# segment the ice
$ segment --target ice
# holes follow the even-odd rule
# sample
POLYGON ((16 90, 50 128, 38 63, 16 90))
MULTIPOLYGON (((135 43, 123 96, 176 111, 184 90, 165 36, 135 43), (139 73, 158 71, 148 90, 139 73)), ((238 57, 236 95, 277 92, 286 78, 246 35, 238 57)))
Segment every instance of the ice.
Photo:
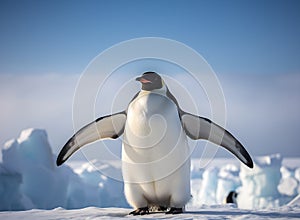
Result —
POLYGON ((250 169, 244 166, 241 166, 241 170, 239 175, 242 183, 242 185, 239 189, 238 203, 239 207, 244 208, 260 208, 279 207, 279 193, 277 187, 280 181, 281 177, 280 169, 282 161, 281 155, 275 155, 258 158, 255 161, 254 169, 250 169))
POLYGON ((282 166, 280 169, 281 175, 283 179, 288 178, 292 176, 293 176, 293 172, 292 169, 289 168, 285 166, 282 166))
POLYGON ((288 177, 283 179, 282 180, 278 187, 279 192, 283 195, 291 196, 295 196, 299 193, 297 191, 298 187, 298 183, 296 179, 292 177, 288 177))
POLYGON ((218 181, 216 193, 216 202, 219 204, 225 203, 224 202, 227 196, 231 191, 235 191, 241 184, 241 182, 238 176, 239 174, 239 169, 237 166, 230 164, 228 164, 221 168, 218 177, 218 181))
POLYGON ((3 165, 0 165, 0 197, 2 201, 0 203, 0 210, 21 210, 34 208, 30 201, 20 192, 20 185, 22 181, 22 177, 20 174, 16 173, 9 172, 3 165))
MULTIPOLYGON (((0 182, 0 210, 24 210, 33 208, 44 209, 50 209, 58 207, 71 208, 81 208, 89 206, 107 207, 110 206, 119 206, 128 207, 124 197, 122 183, 116 181, 108 178, 102 175, 99 170, 93 169, 87 164, 81 168, 81 173, 76 173, 69 167, 65 165, 57 168, 54 162, 56 157, 52 153, 50 145, 48 141, 47 134, 44 130, 36 129, 28 129, 23 131, 18 139, 9 141, 5 145, 2 151, 3 158, 3 162, 0 166, 0 173, 1 177, 0 182)), ((107 163, 106 168, 111 166, 107 163)))
POLYGON ((204 171, 203 176, 203 180, 202 187, 201 187, 199 195, 193 195, 196 197, 201 198, 201 203, 209 205, 217 203, 216 202, 216 192, 218 181, 218 168, 214 168, 216 167, 212 168, 211 168, 204 171))
POLYGON ((2 152, 3 158, 3 165, 8 172, 13 173, 18 173, 21 177, 20 190, 23 196, 27 197, 34 206, 36 208, 40 208, 47 209, 57 207, 57 204, 64 205, 67 188, 67 180, 63 173, 54 166, 53 157, 50 146, 47 139, 47 135, 44 130, 34 129, 27 129, 21 133, 20 137, 16 140, 8 142, 2 152))
POLYGON ((296 180, 300 182, 300 167, 296 169, 295 172, 295 178, 298 179, 296 180))
POLYGON ((101 169, 110 169, 110 172, 118 172, 115 167, 107 164, 103 165, 102 163, 93 161, 93 165, 88 163, 84 164, 81 169, 77 172, 83 181, 84 185, 89 185, 94 188, 91 198, 95 197, 96 202, 98 198, 98 206, 103 207, 117 206, 118 207, 129 207, 124 196, 123 189, 123 183, 119 181, 109 178, 102 174, 103 170, 101 169), (100 198, 109 198, 108 200, 104 200, 100 198))
MULTIPOLYGON (((97 207, 116 207, 129 208, 124 196, 122 182, 107 177, 104 173, 111 173, 117 179, 121 179, 121 169, 120 162, 98 161, 76 163, 76 166, 63 165, 57 168, 55 164, 56 156, 52 154, 46 131, 39 129, 27 129, 22 132, 19 138, 7 142, 2 150, 3 161, 0 165, 0 210, 19 210, 42 209, 51 209, 59 207, 66 209, 83 208, 92 206, 97 207)), ((294 164, 300 159, 293 159, 292 167, 282 163, 283 159, 279 154, 262 157, 254 157, 254 169, 250 169, 236 160, 224 160, 202 168, 198 159, 192 161, 191 172, 192 199, 187 206, 187 210, 193 210, 205 207, 218 207, 225 204, 225 199, 230 191, 238 191, 237 208, 248 209, 276 209, 290 204, 299 206, 300 176, 300 164, 294 164), (298 200, 293 198, 298 196, 298 200)))
POLYGON ((18 172, 22 172, 23 167, 25 169, 27 164, 38 164, 49 168, 54 169, 54 167, 51 148, 49 144, 46 131, 39 129, 28 129, 23 131, 22 131, 20 136, 17 140, 11 141, 6 144, 5 148, 2 152, 3 156, 3 162, 6 167, 11 170, 18 172), (16 164, 14 160, 19 161, 16 164))
MULTIPOLYGON (((196 207, 194 206, 224 204, 226 197, 230 191, 238 191, 237 204, 239 208, 249 209, 266 208, 276 208, 286 204, 299 194, 300 185, 297 178, 300 176, 299 168, 292 168, 282 165, 283 158, 277 154, 271 156, 257 157, 254 159, 255 163, 254 169, 250 169, 242 164, 239 165, 233 164, 220 163, 214 166, 201 170, 194 164, 199 162, 197 161, 193 161, 192 166, 192 176, 194 177, 191 182, 193 198, 188 206, 196 207)), ((294 162, 293 167, 296 165, 294 162)))
POLYGON ((299 180, 296 178, 298 177, 297 168, 296 170, 289 168, 285 166, 282 166, 280 170, 282 175, 282 178, 278 187, 279 192, 283 195, 288 195, 286 196, 294 197, 298 195, 299 191, 298 192, 299 186, 299 180))

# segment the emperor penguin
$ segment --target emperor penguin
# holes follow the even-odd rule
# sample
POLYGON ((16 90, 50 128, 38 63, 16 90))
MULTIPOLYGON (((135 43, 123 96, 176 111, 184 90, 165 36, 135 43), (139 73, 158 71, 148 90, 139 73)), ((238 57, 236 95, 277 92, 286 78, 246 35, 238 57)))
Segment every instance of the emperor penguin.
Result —
POLYGON ((230 191, 226 198, 226 203, 229 204, 237 204, 237 199, 238 193, 234 191, 230 191))
POLYGON ((190 149, 188 143, 188 138, 195 140, 204 139, 223 147, 232 153, 242 162, 249 167, 253 169, 253 162, 249 154, 239 141, 229 132, 209 119, 186 112, 180 108, 179 104, 168 88, 166 84, 160 75, 154 72, 146 72, 135 79, 143 85, 141 89, 134 97, 129 104, 126 110, 114 114, 101 117, 90 123, 82 128, 69 139, 60 152, 56 162, 58 167, 64 163, 72 154, 83 146, 95 141, 109 138, 115 139, 123 135, 122 146, 122 171, 124 183, 124 190, 125 196, 128 202, 135 210, 128 214, 137 215, 142 215, 149 214, 150 207, 161 207, 165 208, 167 214, 174 214, 183 213, 185 204, 191 199, 190 184, 190 168, 191 164, 190 155, 190 149))

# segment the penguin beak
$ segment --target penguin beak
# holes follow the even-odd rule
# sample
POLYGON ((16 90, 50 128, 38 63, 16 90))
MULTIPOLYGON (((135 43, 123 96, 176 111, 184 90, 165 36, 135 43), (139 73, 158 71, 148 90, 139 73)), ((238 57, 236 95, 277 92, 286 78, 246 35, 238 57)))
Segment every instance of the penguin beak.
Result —
POLYGON ((137 77, 136 80, 137 81, 141 82, 143 84, 147 83, 151 83, 153 82, 142 77, 137 77))

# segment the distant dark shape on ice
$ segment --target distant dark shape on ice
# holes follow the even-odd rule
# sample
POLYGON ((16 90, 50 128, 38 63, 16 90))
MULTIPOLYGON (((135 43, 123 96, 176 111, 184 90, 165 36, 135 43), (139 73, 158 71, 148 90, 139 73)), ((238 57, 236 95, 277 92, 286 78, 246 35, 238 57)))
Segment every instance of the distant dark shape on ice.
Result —
POLYGON ((232 192, 229 192, 228 196, 226 198, 226 203, 229 204, 237 204, 237 199, 236 201, 238 194, 238 193, 234 191, 230 191, 232 192))

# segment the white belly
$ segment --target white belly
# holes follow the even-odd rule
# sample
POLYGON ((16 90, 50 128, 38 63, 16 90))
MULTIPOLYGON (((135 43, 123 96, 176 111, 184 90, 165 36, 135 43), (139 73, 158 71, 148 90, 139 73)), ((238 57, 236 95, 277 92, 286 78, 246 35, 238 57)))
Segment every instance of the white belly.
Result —
MULTIPOLYGON (((180 203, 185 203, 190 194, 190 153, 186 136, 182 128, 176 105, 172 101, 165 97, 157 94, 152 94, 139 97, 129 105, 123 141, 122 155, 123 169, 123 176, 125 183, 125 194, 129 203, 134 193, 142 193, 148 203, 169 205, 171 197, 183 197, 177 199, 180 203), (126 186, 128 188, 126 193, 126 186)), ((133 202, 133 206, 140 206, 135 204, 133 202)))

